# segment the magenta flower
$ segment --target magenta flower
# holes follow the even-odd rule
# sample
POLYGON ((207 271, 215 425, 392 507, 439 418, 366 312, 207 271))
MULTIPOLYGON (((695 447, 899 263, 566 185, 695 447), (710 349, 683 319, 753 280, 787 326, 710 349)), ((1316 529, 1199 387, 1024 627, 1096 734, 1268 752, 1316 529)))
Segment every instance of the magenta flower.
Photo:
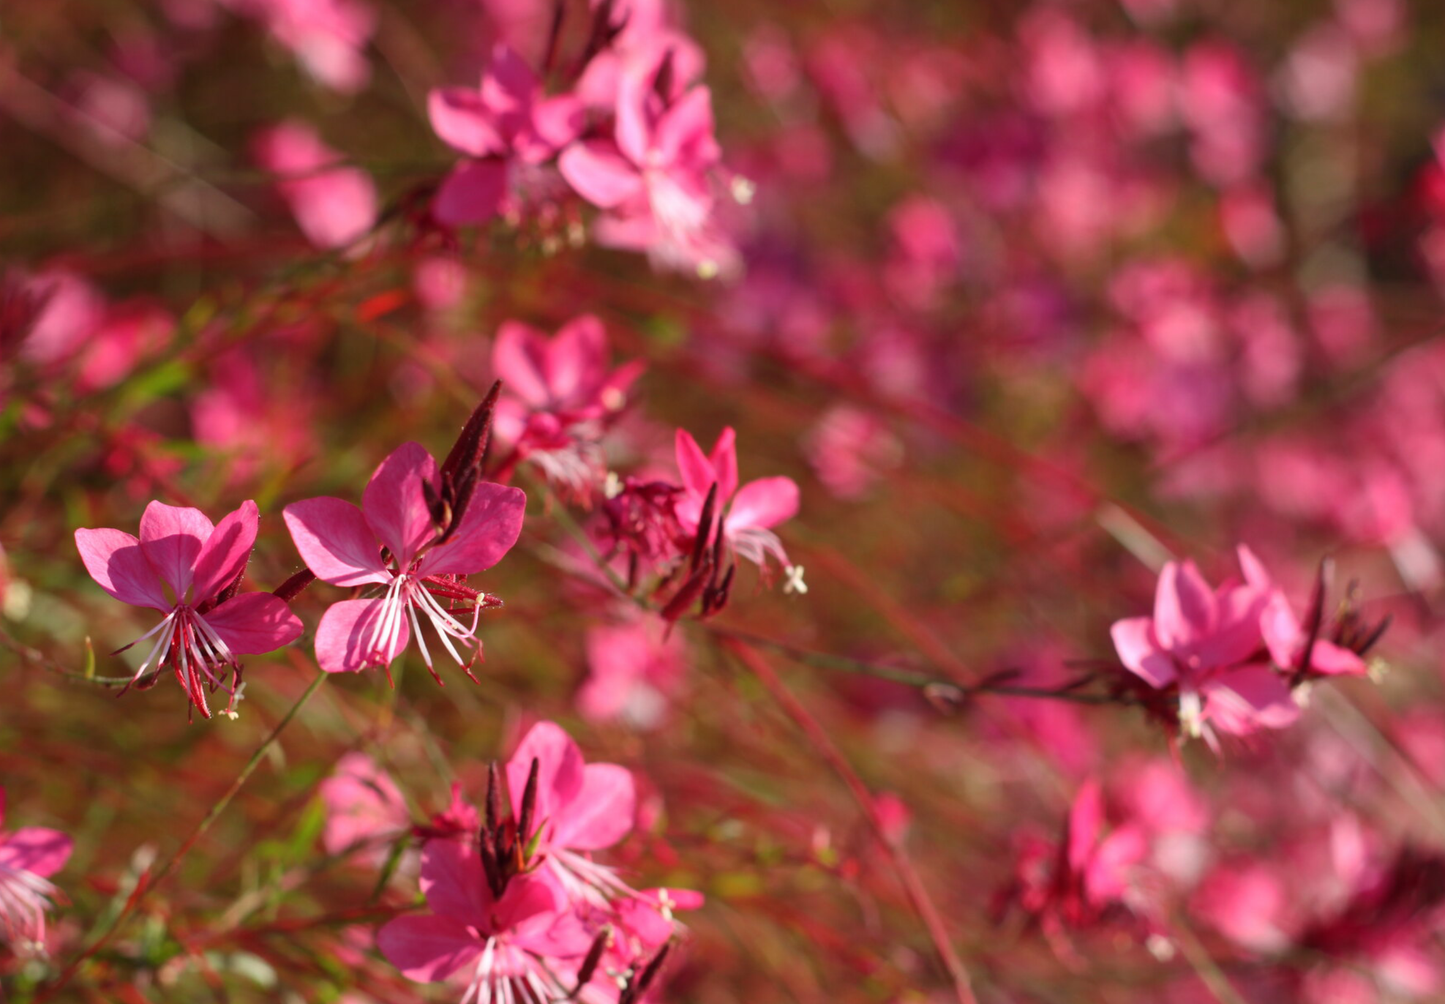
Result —
POLYGON ((482 650, 475 634, 480 609, 496 602, 464 584, 459 578, 490 568, 516 543, 522 527, 526 495, 519 489, 483 482, 477 484, 464 511, 455 513, 453 522, 439 534, 427 496, 440 497, 441 486, 435 459, 419 443, 404 443, 380 464, 364 491, 362 508, 333 497, 312 498, 288 505, 283 514, 296 546, 307 566, 322 580, 341 587, 385 586, 381 595, 335 603, 325 612, 317 630, 315 650, 319 665, 325 672, 354 672, 372 666, 387 666, 405 649, 414 631, 426 666, 439 681, 421 631, 418 613, 431 622, 448 654, 471 675, 469 665, 482 650), (466 625, 441 605, 438 599, 471 603, 472 624, 466 625), (477 646, 471 660, 464 661, 456 648, 477 646))
MULTIPOLYGON (((44 949, 46 911, 61 895, 48 878, 63 867, 72 852, 73 842, 70 837, 56 830, 38 827, 25 827, 10 833, 0 833, 0 930, 13 949, 22 954, 29 954, 44 949)), ((5 792, 0 787, 0 825, 4 822, 5 792)))
POLYGON ((1262 659, 1264 644, 1260 622, 1270 594, 1251 584, 1228 583, 1213 592, 1192 561, 1166 563, 1158 583, 1153 616, 1115 621, 1110 633, 1123 665, 1155 689, 1178 688, 1179 716, 1186 733, 1214 738, 1207 725, 1229 734, 1243 735, 1261 728, 1283 728, 1293 723, 1300 714, 1287 682, 1262 659))
POLYGON ((166 614, 162 622, 131 644, 159 636, 132 678, 133 684, 170 663, 193 706, 209 719, 206 690, 222 689, 231 697, 224 713, 232 716, 240 688, 240 655, 266 653, 288 644, 301 635, 302 624, 282 599, 264 592, 235 595, 257 535, 259 515, 255 502, 247 501, 216 525, 197 509, 169 506, 153 500, 140 520, 140 539, 115 529, 76 529, 75 542, 89 574, 106 592, 128 604, 150 607, 166 614))
POLYGON ((497 437, 515 448, 514 462, 526 458, 538 464, 551 480, 583 496, 605 474, 599 439, 608 423, 619 415, 626 403, 626 392, 644 367, 637 361, 609 371, 605 331, 599 318, 585 314, 564 325, 553 338, 521 322, 507 321, 500 328, 492 352, 493 371, 507 393, 497 403, 494 420, 497 437))
POLYGON ((734 268, 736 253, 717 233, 711 177, 721 158, 715 138, 709 89, 697 86, 666 104, 654 85, 665 61, 650 73, 624 75, 618 85, 615 138, 582 140, 571 144, 562 152, 557 165, 564 178, 584 199, 609 213, 598 222, 597 237, 607 246, 646 251, 660 265, 695 269, 706 277, 734 268))
MULTIPOLYGON (((705 455, 689 433, 679 428, 675 441, 676 460, 686 492, 675 508, 683 531, 697 536, 707 496, 715 483, 717 487, 714 512, 722 513, 722 533, 727 546, 746 559, 763 566, 770 553, 786 567, 791 567, 788 557, 772 528, 796 515, 799 504, 798 486, 792 479, 780 476, 755 480, 739 488, 734 430, 728 426, 720 434, 710 454, 705 455)), ((706 527, 702 530, 711 538, 712 528, 706 527)))
POLYGON ((419 982, 439 982, 459 973, 466 987, 462 1002, 553 1001, 569 997, 572 987, 563 985, 555 971, 560 963, 586 954, 592 941, 553 879, 546 873, 514 877, 500 897, 493 896, 475 847, 456 840, 430 840, 422 850, 421 887, 431 913, 395 918, 377 933, 378 948, 406 977, 419 982))
POLYGON ((505 767, 514 815, 520 818, 529 774, 534 758, 538 766, 536 797, 531 817, 539 826, 537 854, 545 857, 550 869, 570 896, 596 900, 597 891, 627 891, 610 868, 593 862, 587 853, 615 845, 634 828, 635 788, 631 773, 621 766, 603 763, 586 764, 576 744, 559 725, 544 721, 532 726, 505 767))
POLYGON ((478 89, 451 87, 432 90, 428 97, 428 114, 434 131, 444 142, 468 157, 447 176, 437 194, 433 209, 438 220, 449 225, 482 224, 495 216, 510 186, 513 165, 539 166, 578 135, 582 124, 582 105, 572 94, 543 99, 539 80, 523 59, 507 45, 498 43, 478 89))

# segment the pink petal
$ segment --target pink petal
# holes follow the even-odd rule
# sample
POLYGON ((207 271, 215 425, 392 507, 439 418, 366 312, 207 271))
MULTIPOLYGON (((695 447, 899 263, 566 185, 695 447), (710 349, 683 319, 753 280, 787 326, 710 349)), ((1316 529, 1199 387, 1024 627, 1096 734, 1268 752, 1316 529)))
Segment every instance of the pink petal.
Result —
POLYGON ((1291 725, 1300 716, 1300 709, 1294 701, 1287 683, 1275 672, 1265 667, 1251 666, 1218 675, 1201 686, 1201 692, 1206 698, 1205 717, 1221 731, 1237 735, 1247 734, 1261 728, 1277 729, 1291 725))
POLYGON ((631 772, 619 765, 600 763, 585 765, 581 789, 574 799, 559 811, 559 818, 554 821, 553 843, 557 846, 580 850, 600 850, 616 843, 633 830, 635 815, 635 785, 631 772))
POLYGON ((103 528, 99 529, 77 529, 73 537, 88 573, 106 592, 125 603, 169 611, 173 604, 167 600, 162 584, 154 569, 146 559, 136 538, 119 530, 103 528))
POLYGON ((612 209, 639 194, 643 188, 643 177, 635 165, 624 157, 612 142, 604 140, 587 140, 569 145, 558 159, 558 168, 563 177, 582 198, 601 208, 612 209))
POLYGON ((547 873, 523 876, 512 881, 501 899, 489 911, 495 918, 499 929, 516 929, 520 927, 532 936, 529 940, 538 947, 550 940, 547 935, 560 909, 566 905, 566 899, 547 873))
POLYGON ((1096 780, 1089 779, 1080 789, 1070 809, 1067 826, 1067 858, 1071 870, 1078 875, 1083 872, 1101 835, 1104 819, 1104 810, 1101 787, 1096 780))
POLYGON ((738 472, 735 441, 735 430, 731 427, 725 427, 720 434, 709 457, 713 470, 718 481, 718 497, 719 503, 732 499, 738 489, 738 472))
POLYGON ((409 640, 408 620, 404 611, 395 641, 383 652, 377 652, 377 633, 382 628, 380 618, 386 602, 381 598, 339 601, 328 608, 317 627, 315 649, 318 665, 325 672, 353 672, 379 665, 389 664, 406 646, 409 640))
POLYGON ((1203 669, 1224 668, 1251 660, 1265 645, 1261 629, 1261 615, 1269 594, 1262 593, 1251 586, 1222 586, 1215 598, 1216 621, 1209 635, 1197 641, 1192 650, 1203 669))
POLYGON ((1282 669, 1291 670, 1300 654, 1300 649, 1304 642, 1302 627, 1288 601, 1282 593, 1275 593, 1262 611, 1259 622, 1261 635, 1275 664, 1282 669))
POLYGON ((538 102, 533 108, 533 124, 538 137, 553 151, 561 149, 577 138, 585 125, 585 109, 581 101, 572 94, 564 94, 538 102))
POLYGON ((244 568, 256 539, 259 523, 259 512, 255 502, 248 500, 220 522, 202 547, 195 564, 195 597, 199 602, 214 597, 234 581, 244 568))
POLYGON ((518 488, 486 482, 477 485, 459 526, 451 540, 429 552, 419 565, 419 574, 471 574, 485 570, 496 564, 516 543, 523 525, 526 503, 525 493, 518 488))
POLYGON ((1084 886, 1090 901, 1100 906, 1119 899, 1128 888, 1129 870, 1144 858, 1148 850, 1148 844, 1144 834, 1137 828, 1129 826, 1115 830, 1099 844, 1087 866, 1084 876, 1084 886))
POLYGON ((409 816, 404 799, 392 780, 368 755, 351 751, 340 758, 332 775, 320 783, 319 791, 327 812, 323 841, 326 851, 335 854, 367 844, 379 846, 383 841, 392 839, 408 827, 409 816))
POLYGON ((1317 673, 1332 675, 1364 675, 1369 669, 1362 658, 1354 652, 1326 640, 1317 639, 1312 649, 1309 669, 1317 673))
POLYGON ((581 404, 575 400, 580 393, 600 384, 605 369, 606 337, 602 323, 596 316, 588 314, 575 318, 562 327, 551 341, 545 359, 546 376, 554 399, 560 403, 581 404))
POLYGON ((430 91, 428 95, 428 115, 433 129, 444 142, 461 152, 478 158, 505 152, 506 146, 478 92, 470 89, 450 87, 430 91))
POLYGON ((492 353, 492 364, 494 376, 502 381, 504 390, 519 397, 534 409, 544 409, 552 400, 545 373, 548 350, 546 336, 535 328, 517 321, 506 321, 499 327, 492 353))
POLYGON ((799 507, 799 488, 792 479, 780 476, 755 480, 739 490, 728 513, 727 524, 730 531, 751 527, 770 528, 795 517, 799 507))
POLYGON ((532 759, 539 760, 538 788, 533 818, 537 823, 549 818, 557 825, 556 817, 580 793, 584 780, 584 760, 577 746, 561 727, 551 722, 543 721, 533 726, 523 739, 507 764, 507 781, 514 813, 519 815, 532 759))
POLYGON ((52 829, 37 827, 26 827, 0 839, 0 866, 11 869, 26 871, 42 877, 48 877, 61 869, 71 854, 74 841, 64 833, 52 829))
POLYGON ((339 498, 319 497, 293 503, 284 509, 283 517, 295 545, 307 567, 322 580, 337 586, 355 586, 371 583, 387 583, 393 578, 382 562, 376 535, 368 524, 360 508, 339 498))
POLYGON ((433 839, 426 842, 422 852, 421 888, 433 912, 490 930, 494 905, 476 849, 470 840, 433 839))
POLYGON ((1237 558, 1244 573, 1246 582, 1253 588, 1263 591, 1269 591, 1273 589, 1273 582, 1269 574, 1252 550, 1245 545, 1241 544, 1237 546, 1237 558))
MULTIPOLYGON (((684 430, 678 428, 675 439, 676 462, 685 487, 689 495, 695 496, 700 499, 706 496, 712 485, 717 479, 712 463, 703 453, 694 438, 684 430)), ((726 501, 726 496, 722 496, 722 501, 726 501)))
POLYGON ((269 652, 294 642, 302 633, 303 625, 284 600, 270 593, 256 592, 237 595, 205 614, 204 620, 236 654, 259 654, 269 652))
POLYGON ((203 546, 214 530, 214 525, 200 510, 188 507, 174 507, 153 500, 147 507, 140 521, 140 546, 146 557, 162 580, 170 585, 179 601, 184 601, 192 585, 195 563, 203 546))
POLYGON ((507 187, 507 164, 502 159, 488 159, 464 161, 453 168, 441 185, 432 206, 433 213, 438 221, 449 226, 477 225, 489 222, 497 213, 507 187))
POLYGON ((616 142, 622 153, 635 164, 640 165, 646 162, 652 142, 652 128, 648 120, 647 105, 652 95, 652 76, 635 74, 622 74, 618 82, 615 126, 614 131, 616 142))
POLYGON ((515 116, 525 113, 530 107, 539 86, 538 80, 532 70, 516 51, 504 43, 500 43, 493 47, 492 58, 484 74, 481 85, 481 99, 485 106, 499 116, 515 116))
POLYGON ((1186 561, 1182 564, 1172 561, 1167 563, 1161 573, 1157 588, 1154 616, 1154 629, 1156 638, 1163 649, 1171 651, 1187 647, 1208 634, 1214 623, 1214 596, 1192 561, 1186 561))
POLYGON ((1176 681, 1177 675, 1174 659, 1160 649, 1155 641, 1150 617, 1121 619, 1113 624, 1110 633, 1118 654, 1125 667, 1139 676, 1156 689, 1161 689, 1176 681))
POLYGON ((654 150, 662 164, 672 164, 681 161, 697 166, 718 159, 718 150, 713 135, 714 125, 709 88, 696 86, 668 109, 658 121, 653 139, 654 150))
POLYGON ((384 956, 408 978, 420 982, 434 982, 442 980, 476 960, 484 949, 480 937, 459 921, 444 916, 404 916, 391 920, 376 933, 377 946, 384 956))
POLYGON ((423 490, 423 481, 435 486, 437 473, 435 460, 420 444, 408 441, 395 450, 380 464, 363 493, 363 512, 367 523, 391 552, 402 570, 407 568, 422 545, 436 534, 423 490))

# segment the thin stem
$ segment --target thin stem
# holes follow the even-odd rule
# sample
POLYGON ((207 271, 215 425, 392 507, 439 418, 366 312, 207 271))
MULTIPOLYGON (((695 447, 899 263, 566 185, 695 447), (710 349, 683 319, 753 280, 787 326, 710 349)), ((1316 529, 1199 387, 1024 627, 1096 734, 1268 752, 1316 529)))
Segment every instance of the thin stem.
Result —
POLYGON ((36 1004, 43 1004, 64 989, 82 965, 106 944, 127 917, 133 912, 145 895, 158 886, 173 872, 189 851, 209 829, 224 811, 289 724, 326 678, 327 674, 320 672, 251 756, 225 793, 211 808, 184 842, 153 875, 142 875, 122 908, 85 951, 70 964, 51 985, 40 991, 35 998, 36 1004))
POLYGON ((888 856, 903 885, 910 902, 923 924, 941 963, 951 980, 958 1004, 976 1004, 968 971, 954 949, 940 915, 903 845, 890 837, 888 829, 869 790, 824 729, 793 694, 787 689, 768 663, 751 647, 735 639, 725 639, 722 644, 749 668, 769 692, 782 709, 805 734, 815 749, 844 782, 888 856))

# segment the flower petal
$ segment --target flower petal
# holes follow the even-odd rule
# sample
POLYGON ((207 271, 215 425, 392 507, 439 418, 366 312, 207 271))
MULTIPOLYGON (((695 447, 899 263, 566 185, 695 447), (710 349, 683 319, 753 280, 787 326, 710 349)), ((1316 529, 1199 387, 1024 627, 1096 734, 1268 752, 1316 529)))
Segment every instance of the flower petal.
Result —
POLYGON ((378 633, 384 626, 380 620, 387 603, 381 598, 341 601, 332 605, 323 616, 317 628, 315 644, 315 652, 320 668, 327 672, 354 672, 375 666, 389 664, 406 646, 409 640, 409 630, 406 614, 402 611, 395 639, 384 651, 378 651, 378 633))
POLYGON ((377 539, 359 507, 340 499, 329 497, 318 497, 293 503, 284 509, 283 517, 295 545, 307 567, 322 580, 337 586, 356 586, 369 583, 387 583, 393 577, 381 560, 377 539))
POLYGON ((717 479, 712 463, 702 451, 694 438, 686 430, 678 429, 675 438, 675 451, 676 461, 684 486, 689 494, 701 498, 706 496, 711 486, 717 479))
POLYGON ((188 507, 174 507, 153 500, 147 507, 140 521, 140 544, 143 552, 159 576, 174 590, 177 601, 184 601, 192 584, 195 564, 203 546, 214 531, 214 525, 200 510, 188 507))
POLYGON ((418 443, 408 442, 395 449, 379 466, 366 487, 363 497, 363 513, 370 527, 391 552, 402 570, 406 570, 421 546, 434 536, 435 530, 422 487, 424 481, 435 486, 437 473, 436 463, 428 451, 418 443))
POLYGON ((531 326, 515 321, 506 321, 499 327, 492 351, 492 366, 494 376, 502 381, 506 391, 519 397, 534 409, 543 409, 551 402, 551 395, 545 373, 548 348, 546 335, 531 326))
POLYGON ((730 426, 723 429, 715 443, 709 458, 718 483, 718 501, 722 503, 733 498, 738 489, 738 471, 735 442, 735 430, 730 426))
POLYGON ((471 574, 485 570, 496 564, 516 543, 523 525, 526 505, 526 494, 518 488, 486 482, 477 485, 457 530, 447 543, 434 549, 423 558, 418 570, 423 575, 444 574, 471 574))
POLYGON ((558 161, 558 168, 563 177, 582 198, 601 208, 609 209, 614 208, 638 194, 643 189, 643 178, 637 167, 620 152, 614 143, 604 140, 588 140, 570 144, 563 152, 558 161))
POLYGON ((450 87, 430 90, 427 102, 428 116, 433 129, 443 141, 458 151, 478 158, 504 152, 506 145, 478 91, 465 88, 450 87))
POLYGON ((549 344, 544 362, 546 378, 554 400, 562 404, 580 405, 584 403, 575 399, 582 393, 600 384, 605 365, 606 337, 602 323, 596 316, 588 314, 577 317, 563 326, 549 344))
POLYGON ((734 531, 751 527, 770 528, 786 521, 796 515, 799 507, 799 490, 797 484, 790 478, 779 476, 753 481, 739 490, 728 513, 727 524, 729 530, 734 531))
POLYGON ((432 912, 471 924, 477 924, 490 929, 494 903, 483 872, 480 857, 471 842, 445 839, 432 839, 423 847, 420 884, 432 912))
POLYGON ((1192 561, 1180 563, 1171 561, 1166 564, 1161 572, 1157 588, 1154 615, 1154 631, 1161 648, 1169 651, 1185 648, 1208 634, 1214 622, 1214 595, 1192 561))
POLYGON ((47 877, 62 869, 73 849, 73 838, 57 830, 38 827, 24 827, 0 839, 0 866, 11 869, 26 871, 42 877, 47 877))
POLYGON ((658 121, 653 139, 653 146, 661 163, 671 165, 680 161, 694 167, 703 166, 718 159, 719 151, 713 135, 714 125, 709 88, 700 86, 692 89, 668 109, 658 121))
POLYGON ((1216 676, 1200 687, 1201 692, 1206 698, 1205 716, 1218 730, 1235 735, 1244 735, 1261 728, 1277 729, 1289 726, 1299 717, 1300 711, 1286 682, 1272 670, 1261 666, 1249 666, 1216 676))
POLYGON ((535 823, 551 819, 554 829, 560 825, 557 817, 581 790, 584 779, 584 760, 576 744, 561 727, 551 722, 543 721, 534 725, 524 737, 507 764, 506 771, 513 812, 519 815, 532 759, 536 758, 539 763, 538 785, 533 817, 535 823))
POLYGON ((235 580, 245 566, 256 539, 259 523, 259 512, 255 502, 248 499, 237 509, 223 518, 203 545, 195 563, 195 597, 198 602, 215 596, 235 580))
POLYGON ((125 603, 168 611, 173 605, 166 597, 161 581, 141 550, 138 539, 117 529, 83 529, 76 529, 74 536, 77 548, 89 574, 109 594, 125 603))
POLYGON ((507 165, 505 161, 493 158, 460 162, 445 178, 433 201, 432 210, 437 220, 449 226, 479 225, 489 222, 497 213, 507 187, 507 165))
POLYGON ((259 654, 273 651, 295 641, 302 634, 303 624, 284 600, 270 593, 254 592, 235 596, 205 614, 204 620, 236 654, 259 654))
POLYGON ((1363 675, 1369 670, 1365 662, 1357 653, 1324 639, 1317 639, 1312 649, 1309 669, 1317 673, 1329 675, 1363 675))
POLYGON ((376 934, 377 946, 384 956, 408 978, 420 982, 436 982, 444 979, 479 957, 483 947, 479 937, 458 921, 447 916, 412 916, 397 917, 385 925, 376 934))
POLYGON ((1176 681, 1177 675, 1174 660, 1157 646, 1150 617, 1121 619, 1112 625, 1110 633, 1118 654, 1125 667, 1139 676, 1156 689, 1161 689, 1176 681))
POLYGON ((558 846, 580 850, 599 850, 613 845, 632 831, 635 815, 635 785, 631 772, 619 765, 599 763, 584 766, 582 786, 576 797, 558 814, 551 841, 558 846))

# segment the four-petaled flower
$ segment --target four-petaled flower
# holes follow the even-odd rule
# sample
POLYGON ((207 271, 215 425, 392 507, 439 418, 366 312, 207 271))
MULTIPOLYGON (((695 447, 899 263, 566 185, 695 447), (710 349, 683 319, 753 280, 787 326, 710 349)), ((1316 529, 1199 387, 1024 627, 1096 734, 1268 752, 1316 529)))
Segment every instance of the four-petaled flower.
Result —
POLYGON ((124 602, 165 612, 162 622, 131 645, 159 636, 130 682, 141 681, 149 671, 170 663, 194 707, 209 719, 206 690, 223 689, 230 697, 225 713, 232 715, 240 684, 240 655, 266 653, 296 640, 303 626, 284 601, 268 592, 235 595, 257 534, 259 515, 255 502, 247 501, 216 525, 197 509, 169 506, 153 500, 142 515, 139 539, 117 529, 77 529, 74 538, 88 572, 103 589, 124 602))
MULTIPOLYGON (((63 867, 71 853, 74 844, 70 837, 56 830, 39 827, 23 827, 11 833, 0 833, 0 933, 15 951, 27 954, 44 949, 45 915, 52 902, 60 898, 60 894, 48 878, 63 867)), ((5 820, 5 791, 0 787, 0 825, 5 820)))
POLYGON ((705 455, 692 436, 680 428, 676 434, 676 460, 686 494, 677 502, 676 513, 683 530, 692 537, 701 533, 711 538, 713 526, 699 528, 707 496, 715 483, 716 491, 713 513, 721 513, 722 534, 727 546, 743 558, 763 566, 769 553, 787 567, 791 564, 781 543, 771 528, 795 516, 799 505, 799 490, 793 479, 781 476, 758 479, 739 488, 734 429, 723 428, 710 454, 705 455))
POLYGON ((419 625, 418 612, 432 623, 449 655, 467 670, 481 650, 475 632, 480 609, 496 602, 461 582, 460 577, 485 570, 501 559, 519 538, 526 500, 522 490, 486 482, 477 483, 466 508, 439 532, 429 500, 441 497, 436 460, 419 443, 405 443, 383 461, 366 487, 361 508, 338 498, 322 497, 295 502, 284 509, 284 518, 295 544, 310 570, 324 581, 343 587, 384 586, 381 596, 340 601, 328 608, 316 630, 315 654, 325 672, 353 672, 372 666, 387 667, 405 648, 414 631, 426 666, 439 681, 419 625), (470 603, 471 625, 463 624, 437 598, 470 603), (471 659, 464 660, 456 648, 477 647, 471 659))

